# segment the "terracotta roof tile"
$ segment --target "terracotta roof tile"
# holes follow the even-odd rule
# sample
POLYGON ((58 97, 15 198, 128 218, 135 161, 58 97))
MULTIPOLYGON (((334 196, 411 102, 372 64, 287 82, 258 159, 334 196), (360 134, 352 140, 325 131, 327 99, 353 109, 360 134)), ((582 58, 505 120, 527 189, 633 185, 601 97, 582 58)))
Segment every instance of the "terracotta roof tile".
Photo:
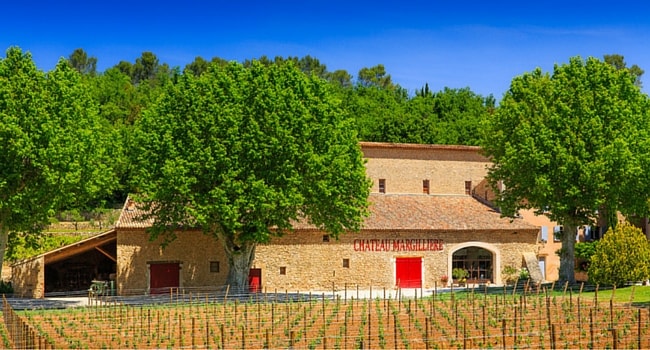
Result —
MULTIPOLYGON (((369 230, 504 230, 536 230, 539 228, 520 219, 501 218, 499 213, 470 196, 464 195, 375 194, 369 196, 371 215, 365 220, 363 228, 369 230)), ((116 225, 117 228, 146 228, 152 226, 153 220, 139 221, 138 217, 144 213, 132 200, 128 199, 116 225)), ((312 229, 315 227, 302 220, 294 225, 294 229, 312 229)))
POLYGON ((127 199, 116 224, 116 228, 147 228, 153 226, 153 219, 143 220, 138 219, 146 212, 139 207, 131 198, 127 198, 127 199))
POLYGON ((414 194, 371 194, 369 199, 371 214, 366 221, 363 228, 373 230, 506 230, 512 229, 517 230, 535 230, 539 227, 530 224, 521 219, 502 218, 499 213, 470 196, 464 195, 436 195, 414 194))

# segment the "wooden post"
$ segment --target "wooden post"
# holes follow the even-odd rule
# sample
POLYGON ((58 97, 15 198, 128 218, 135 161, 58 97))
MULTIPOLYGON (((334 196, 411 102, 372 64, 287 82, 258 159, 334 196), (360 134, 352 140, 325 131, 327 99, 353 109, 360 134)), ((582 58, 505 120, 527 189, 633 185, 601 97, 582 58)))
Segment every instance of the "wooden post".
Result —
POLYGON ((397 314, 394 314, 394 324, 393 328, 394 340, 394 346, 395 350, 396 350, 400 347, 398 345, 397 328, 397 314))
POLYGON ((191 328, 192 326, 191 334, 191 338, 192 346, 193 350, 196 346, 195 335, 195 319, 193 316, 191 319, 191 328))
POLYGON ((551 349, 556 349, 556 331, 555 324, 552 324, 551 327, 551 349))
POLYGON ((224 323, 220 324, 221 347, 221 349, 225 349, 225 340, 224 323))
POLYGON ((466 327, 467 319, 464 318, 463 321, 463 349, 467 349, 467 336, 466 327))
POLYGON ((503 349, 506 349, 506 321, 504 317, 502 320, 502 343, 503 349))
POLYGON ((425 319, 425 348, 428 350, 429 348, 429 327, 430 319, 431 318, 427 317, 425 319))

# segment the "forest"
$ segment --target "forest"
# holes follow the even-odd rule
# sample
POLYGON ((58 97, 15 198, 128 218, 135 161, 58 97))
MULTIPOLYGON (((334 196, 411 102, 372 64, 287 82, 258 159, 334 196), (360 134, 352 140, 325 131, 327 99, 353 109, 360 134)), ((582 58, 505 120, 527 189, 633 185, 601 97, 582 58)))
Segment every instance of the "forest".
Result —
MULTIPOLYGON (((382 64, 360 69, 355 77, 345 70, 329 71, 326 65, 313 56, 262 58, 257 59, 266 65, 295 64, 305 74, 318 76, 331 84, 331 92, 341 102, 340 107, 355 120, 359 140, 381 142, 477 145, 479 140, 478 132, 481 121, 496 108, 494 96, 481 96, 466 88, 458 89, 446 88, 441 91, 431 91, 427 83, 412 96, 393 80, 382 64)), ((122 61, 102 72, 97 71, 97 59, 80 48, 71 53, 64 61, 81 75, 81 83, 86 89, 101 120, 104 135, 111 135, 118 144, 113 146, 118 149, 127 142, 133 124, 157 97, 165 84, 175 84, 182 75, 191 74, 198 76, 207 71, 211 65, 225 65, 229 62, 217 57, 207 60, 198 56, 184 67, 171 67, 157 58, 153 52, 144 52, 134 62, 122 61)), ((90 200, 87 205, 91 207, 121 205, 129 192, 134 191, 128 160, 129 155, 124 151, 113 155, 116 174, 119 180, 112 192, 90 200)), ((252 60, 241 62, 244 66, 250 66, 252 60)))

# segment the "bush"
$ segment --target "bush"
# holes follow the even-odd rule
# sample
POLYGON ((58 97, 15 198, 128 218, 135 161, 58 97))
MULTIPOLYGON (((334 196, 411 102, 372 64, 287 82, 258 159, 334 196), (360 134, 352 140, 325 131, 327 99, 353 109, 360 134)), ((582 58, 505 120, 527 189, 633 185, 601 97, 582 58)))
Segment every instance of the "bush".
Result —
POLYGON ((575 248, 575 257, 577 261, 576 266, 576 270, 581 271, 588 271, 591 261, 591 259, 594 254, 596 250, 597 245, 599 241, 595 241, 591 242, 582 242, 576 243, 575 248))
POLYGON ((650 276, 650 244, 645 236, 640 229, 628 224, 620 224, 614 229, 610 229, 596 247, 595 251, 591 258, 591 263, 588 269, 589 278, 592 283, 617 286, 622 286, 629 282, 634 282, 647 280, 650 276))
POLYGON ((0 280, 0 294, 13 294, 14 291, 11 282, 5 282, 4 280, 0 280))

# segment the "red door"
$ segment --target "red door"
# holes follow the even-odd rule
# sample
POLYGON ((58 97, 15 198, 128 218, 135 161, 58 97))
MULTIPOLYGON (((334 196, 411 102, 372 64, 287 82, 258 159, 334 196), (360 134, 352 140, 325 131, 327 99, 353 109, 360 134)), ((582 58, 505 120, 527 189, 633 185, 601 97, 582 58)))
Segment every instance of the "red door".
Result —
POLYGON ((261 291, 261 276, 262 278, 261 269, 259 268, 253 268, 249 270, 249 275, 248 279, 249 285, 249 291, 252 293, 256 293, 261 291))
POLYGON ((179 263, 159 263, 150 265, 150 294, 170 293, 170 288, 175 288, 179 287, 179 274, 180 268, 179 263))
POLYGON ((421 257, 405 257, 401 258, 396 258, 396 285, 401 288, 420 288, 422 285, 422 270, 421 257))

